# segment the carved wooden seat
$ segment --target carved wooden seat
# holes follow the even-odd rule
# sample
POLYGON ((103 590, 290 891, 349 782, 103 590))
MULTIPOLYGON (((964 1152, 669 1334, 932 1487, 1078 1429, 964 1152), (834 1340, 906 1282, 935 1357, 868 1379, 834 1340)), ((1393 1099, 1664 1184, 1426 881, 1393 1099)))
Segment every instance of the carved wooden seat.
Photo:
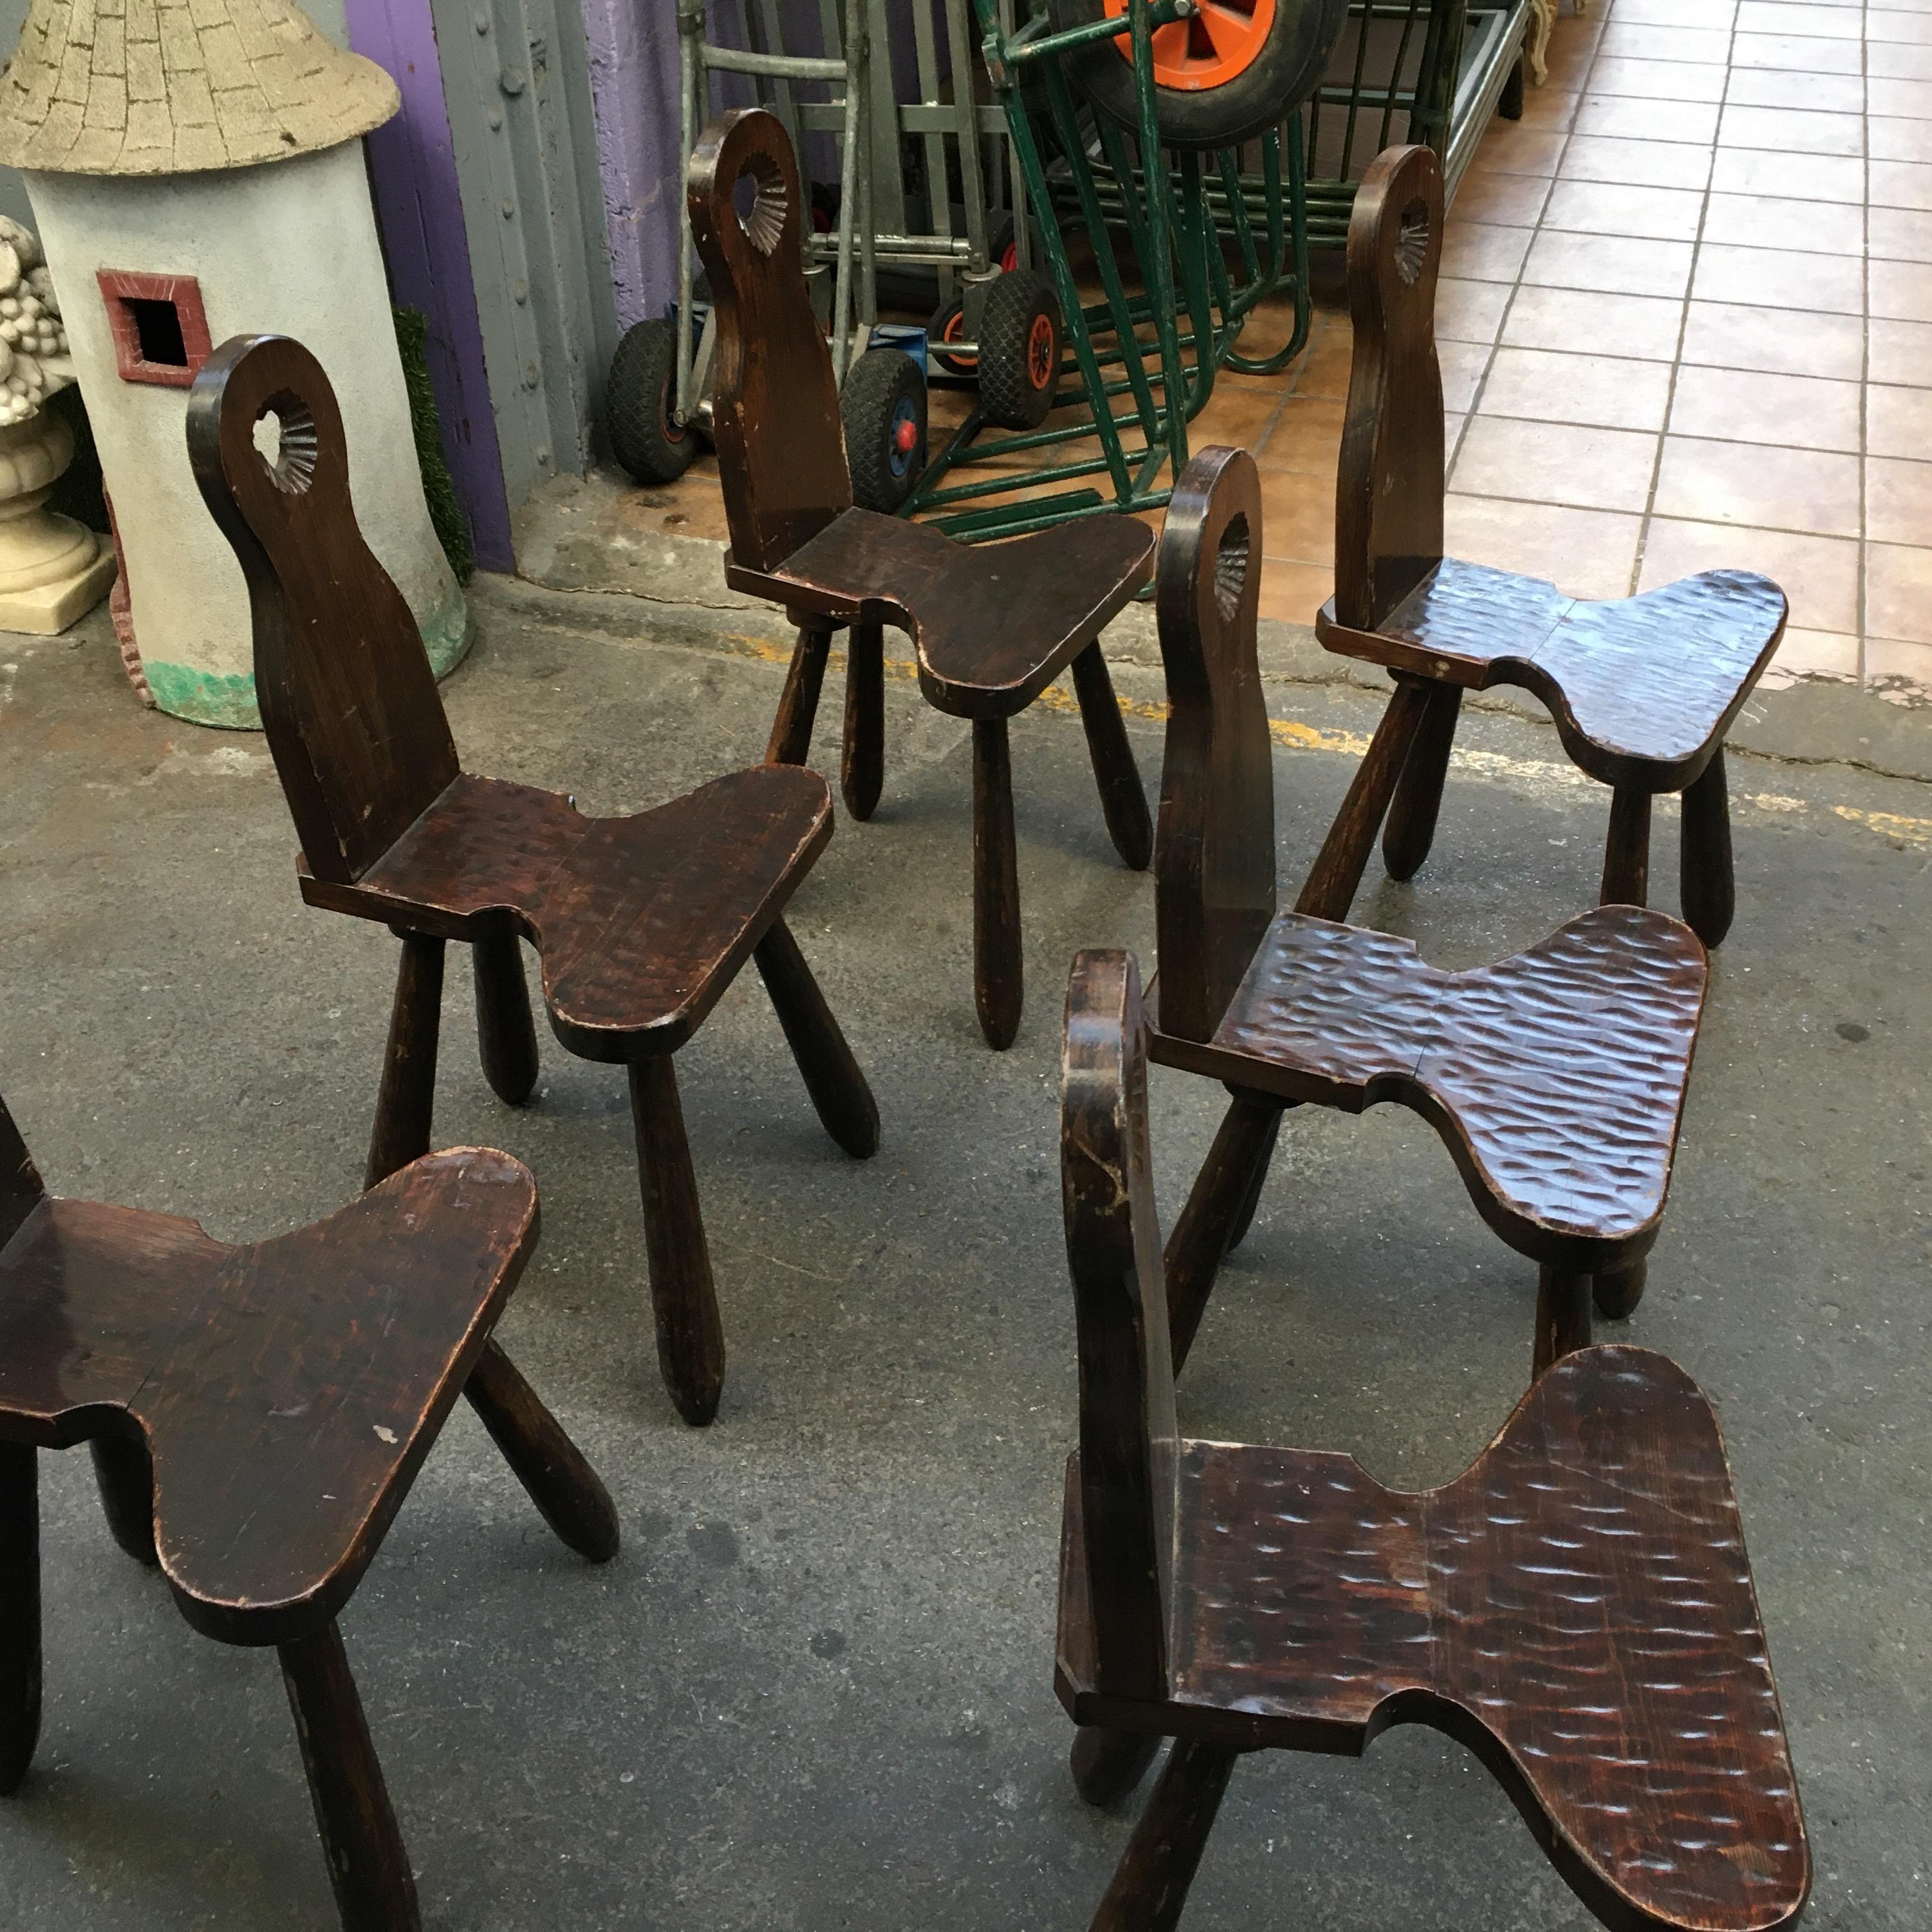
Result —
POLYGON ((830 790, 811 771, 764 766, 732 775, 656 809, 623 818, 586 818, 567 797, 464 772, 419 638, 405 603, 364 542, 351 506, 341 421, 325 373, 305 349, 285 338, 235 338, 205 364, 190 396, 188 443, 202 496, 235 548, 250 586, 258 697, 270 746, 302 845, 300 886, 308 902, 390 924, 404 949, 367 1174, 372 1185, 430 1144, 445 942, 466 941, 472 949, 482 1064, 493 1089, 512 1106, 530 1097, 538 1066, 519 939, 537 946, 552 1028, 572 1053, 628 1067, 660 1361, 674 1402, 689 1422, 710 1421, 722 1390, 724 1347, 671 1054, 694 1034, 748 956, 756 961, 820 1117, 838 1144, 858 1158, 876 1150, 879 1122, 871 1092, 782 918, 784 905, 832 833, 830 790), (256 424, 272 414, 279 422, 280 455, 272 464, 256 446, 256 424))
POLYGON ((111 1528, 128 1553, 160 1568, 187 1621, 202 1634, 232 1644, 278 1646, 343 1924, 349 1932, 403 1932, 418 1924, 413 1881, 335 1621, 366 1570, 460 1390, 466 1394, 547 1520, 569 1546, 600 1562, 618 1548, 618 1519, 598 1479, 490 1336, 537 1239, 537 1194, 526 1169, 495 1150, 464 1148, 419 1158, 326 1220, 290 1234, 238 1246, 218 1242, 184 1218, 47 1195, 10 1117, 0 1104, 0 1792, 13 1792, 27 1772, 40 1730, 41 1648, 36 1452, 90 1441, 111 1528))
POLYGON ((1463 691, 1514 684, 1546 704, 1571 760, 1614 790, 1600 899, 1641 906, 1646 902, 1652 797, 1682 792, 1682 895, 1685 918, 1708 946, 1722 942, 1735 905, 1724 752, 1724 736, 1774 652, 1787 616, 1784 593, 1770 580, 1744 571, 1712 571, 1620 601, 1573 600, 1547 582, 1443 556, 1444 408, 1433 333, 1443 212, 1440 164, 1426 148, 1385 149, 1364 177, 1351 217, 1347 259, 1355 350, 1336 490, 1336 590, 1317 617, 1317 633, 1328 650, 1390 668, 1398 687, 1304 891, 1302 909, 1345 919, 1384 814, 1384 858, 1392 877, 1412 877, 1430 850, 1463 691))
POLYGON ((1154 534, 1136 519, 1107 514, 986 548, 968 548, 930 529, 854 507, 832 359, 808 298, 800 241, 805 205, 791 146, 776 116, 758 109, 727 113, 710 125, 692 154, 688 174, 688 213, 711 287, 718 331, 712 424, 732 544, 725 570, 730 586, 782 604, 798 628, 798 640, 766 754, 772 762, 805 763, 833 633, 850 629, 841 788, 849 810, 862 820, 876 807, 883 780, 883 626, 892 625, 913 638, 922 692, 937 710, 974 721, 975 1001, 982 1031, 996 1048, 1009 1046, 1019 1024, 1023 988, 1007 720, 1026 708, 1070 664, 1109 836, 1127 866, 1144 868, 1152 850, 1148 809, 1096 638, 1150 575, 1154 534), (748 177, 752 185, 748 212, 741 218, 734 199, 748 177))
POLYGON ((1067 1006, 1062 1139, 1065 1210, 1081 1355, 1080 1446, 1067 1468, 1055 1688, 1082 1730, 1072 1760, 1082 1793, 1106 1804, 1133 1788, 1165 1736, 1177 1742, 1094 1923, 1096 1932, 1166 1932, 1174 1925, 1238 1755, 1270 1747, 1354 1755, 1393 1724, 1425 1722, 1466 1743, 1500 1780, 1559 1873, 1606 1926, 1765 1932, 1796 1922, 1809 1891, 1809 1849, 1723 1442, 1709 1404, 1688 1375, 1662 1355, 1629 1347, 1592 1347, 1566 1356, 1538 1381, 1487 1450, 1457 1480, 1422 1493, 1388 1490, 1347 1454, 1186 1440, 1178 1436, 1145 1122, 1145 1025, 1132 956, 1084 952, 1076 962, 1067 1006))
POLYGON ((1176 1367, 1185 1358, 1221 1260, 1252 1218, 1285 1106, 1309 1102, 1355 1112, 1386 1100, 1410 1106, 1437 1127, 1488 1225, 1542 1270, 1534 1362, 1537 1370, 1589 1340, 1591 1294, 1606 1316, 1631 1312, 1661 1220, 1707 980, 1707 957, 1694 933, 1664 915, 1622 903, 1596 908, 1515 957, 1459 974, 1429 967, 1408 940, 1311 916, 1306 906, 1276 916, 1272 752, 1256 651, 1262 536, 1258 472, 1245 452, 1210 448, 1194 459, 1177 488, 1160 547, 1156 602, 1170 706, 1156 859, 1156 1060, 1226 1082, 1234 1100, 1174 1234, 1167 1261, 1176 1367))

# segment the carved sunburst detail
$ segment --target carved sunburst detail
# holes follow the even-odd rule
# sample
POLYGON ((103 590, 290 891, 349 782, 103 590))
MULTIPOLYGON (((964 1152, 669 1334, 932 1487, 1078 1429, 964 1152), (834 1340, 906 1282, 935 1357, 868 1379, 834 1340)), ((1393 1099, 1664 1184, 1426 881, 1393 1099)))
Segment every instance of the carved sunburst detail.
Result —
POLYGON ((1397 272, 1405 285, 1414 286, 1421 274, 1427 255, 1430 238, 1430 220, 1426 205, 1419 200, 1402 214, 1394 256, 1397 272))
POLYGON ((1237 514, 1224 530, 1216 554, 1214 566, 1214 596, 1223 622, 1234 622, 1245 585, 1250 556, 1250 534, 1245 514, 1237 514))

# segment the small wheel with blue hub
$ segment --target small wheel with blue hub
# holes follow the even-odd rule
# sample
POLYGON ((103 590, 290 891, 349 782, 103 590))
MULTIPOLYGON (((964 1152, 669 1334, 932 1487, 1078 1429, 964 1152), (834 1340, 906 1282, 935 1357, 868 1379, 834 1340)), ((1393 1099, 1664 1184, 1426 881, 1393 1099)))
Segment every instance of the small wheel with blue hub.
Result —
POLYGON ((868 349, 849 370, 841 394, 841 411, 855 505, 888 515, 896 512, 911 494, 925 465, 927 409, 926 382, 916 362, 901 350, 883 346, 868 349))

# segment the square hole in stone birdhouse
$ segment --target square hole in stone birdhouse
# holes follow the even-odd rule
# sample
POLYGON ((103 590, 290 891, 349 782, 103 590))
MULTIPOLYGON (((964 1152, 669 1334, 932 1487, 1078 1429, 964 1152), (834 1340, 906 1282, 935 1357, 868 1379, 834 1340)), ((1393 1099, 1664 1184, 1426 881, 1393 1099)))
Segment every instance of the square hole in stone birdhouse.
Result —
POLYGON ((199 283, 194 278, 103 269, 97 275, 112 332, 118 372, 124 381, 177 387, 189 386, 212 347, 199 283))

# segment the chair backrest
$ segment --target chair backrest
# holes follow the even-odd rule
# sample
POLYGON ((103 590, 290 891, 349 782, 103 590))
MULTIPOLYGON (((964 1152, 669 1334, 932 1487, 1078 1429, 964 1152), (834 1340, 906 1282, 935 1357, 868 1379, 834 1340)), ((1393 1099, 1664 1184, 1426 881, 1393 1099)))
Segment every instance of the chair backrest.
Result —
POLYGON ((735 562, 752 569, 771 570, 853 503, 830 350, 813 311, 805 274, 802 238, 808 211, 794 154, 782 122, 767 110, 733 110, 710 123, 692 154, 687 171, 687 213, 710 285, 718 333, 713 374, 713 433, 735 562), (751 182, 748 212, 738 213, 741 182, 751 182))
POLYGON ((298 341, 260 334, 230 339, 203 364, 190 390, 187 430, 190 457, 204 501, 235 550, 250 590, 256 698, 271 749, 310 871, 320 880, 351 884, 368 870, 460 772, 457 754, 418 630, 405 600, 364 543, 352 508, 346 441, 334 392, 319 362, 298 341), (272 460, 256 443, 256 423, 272 413, 279 422, 279 454, 272 460))
POLYGON ((1079 1355, 1081 1491, 1097 1688, 1105 1694, 1147 1699, 1166 1694, 1174 1530, 1177 1434, 1161 1243, 1153 1188, 1148 1144, 1145 1018, 1136 963, 1129 952, 1091 950, 1076 957, 1064 1016, 1061 1139, 1064 1228, 1075 1297, 1079 1355))
POLYGON ((0 1100, 0 1247, 10 1240, 38 1204, 46 1198, 44 1184, 3 1098, 0 1100))
POLYGON ((1211 1037, 1275 914, 1276 903, 1270 737, 1257 660, 1257 620, 1263 547, 1258 474, 1246 452, 1210 447, 1193 458, 1174 490, 1160 542, 1156 571, 1156 617, 1169 701, 1156 859, 1160 1026, 1163 1034, 1195 1040, 1211 1037))
POLYGON ((1368 169, 1357 190, 1347 238, 1346 262, 1353 332, 1353 362, 1336 485, 1335 613, 1341 624, 1358 630, 1373 630, 1442 559, 1444 437, 1442 395, 1434 337, 1434 311, 1444 214, 1441 165, 1430 148, 1412 146, 1384 150, 1368 169))

